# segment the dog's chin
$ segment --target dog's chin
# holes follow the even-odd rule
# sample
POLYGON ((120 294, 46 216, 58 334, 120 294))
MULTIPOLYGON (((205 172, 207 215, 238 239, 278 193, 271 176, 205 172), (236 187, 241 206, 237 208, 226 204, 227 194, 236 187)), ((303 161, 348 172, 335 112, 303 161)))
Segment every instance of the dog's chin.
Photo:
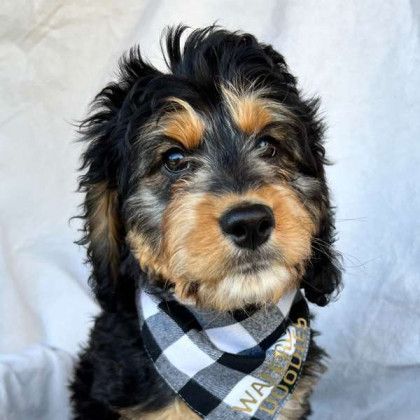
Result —
POLYGON ((293 272, 281 265, 266 265, 258 267, 250 265, 244 265, 232 274, 228 275, 215 284, 201 283, 197 292, 196 299, 179 299, 185 303, 193 304, 201 308, 222 311, 228 311, 242 309, 252 306, 262 306, 276 303, 287 293, 296 286, 296 277, 293 272))

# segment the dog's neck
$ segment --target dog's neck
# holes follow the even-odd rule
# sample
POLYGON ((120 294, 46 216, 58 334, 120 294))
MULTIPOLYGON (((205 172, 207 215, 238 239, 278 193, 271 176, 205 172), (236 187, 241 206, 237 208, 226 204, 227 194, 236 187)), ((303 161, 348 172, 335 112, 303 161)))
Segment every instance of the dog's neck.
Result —
POLYGON ((230 418, 243 418, 238 414, 241 410, 243 399, 249 393, 255 393, 254 384, 258 385, 258 396, 249 413, 259 419, 271 419, 276 418, 298 379, 308 351, 310 336, 308 307, 302 295, 296 290, 286 295, 275 305, 257 308, 252 313, 244 312, 216 312, 182 304, 170 295, 154 294, 140 286, 137 296, 137 301, 141 331, 145 348, 157 371, 172 389, 197 412, 207 419, 230 418), (281 399, 272 415, 263 414, 268 408, 266 401, 272 394, 281 399), (282 389, 282 394, 278 394, 278 389, 282 389))

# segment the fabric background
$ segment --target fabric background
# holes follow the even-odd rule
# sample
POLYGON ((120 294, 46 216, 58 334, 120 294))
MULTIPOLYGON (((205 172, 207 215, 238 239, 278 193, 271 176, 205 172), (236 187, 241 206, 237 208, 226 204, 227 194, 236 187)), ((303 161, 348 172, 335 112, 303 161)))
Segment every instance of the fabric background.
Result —
POLYGON ((217 22, 229 28, 251 32, 283 53, 305 92, 322 96, 322 110, 328 122, 328 152, 335 164, 327 170, 337 209, 338 247, 343 254, 346 271, 344 277, 345 287, 338 301, 319 311, 315 324, 322 333, 319 341, 330 353, 329 372, 323 377, 313 397, 314 419, 420 419, 420 280, 419 166, 420 162, 420 4, 419 0, 323 1, 248 1, 138 0, 112 1, 2 0, 0 14, 0 418, 9 420, 32 419, 67 419, 70 415, 67 386, 76 352, 85 341, 97 309, 86 284, 88 269, 83 265, 84 251, 71 243, 78 237, 78 222, 67 223, 69 218, 77 213, 82 196, 74 193, 81 145, 76 143, 73 123, 85 115, 88 102, 114 73, 118 56, 137 41, 154 64, 161 63, 158 40, 163 26, 182 22, 195 27, 217 22))

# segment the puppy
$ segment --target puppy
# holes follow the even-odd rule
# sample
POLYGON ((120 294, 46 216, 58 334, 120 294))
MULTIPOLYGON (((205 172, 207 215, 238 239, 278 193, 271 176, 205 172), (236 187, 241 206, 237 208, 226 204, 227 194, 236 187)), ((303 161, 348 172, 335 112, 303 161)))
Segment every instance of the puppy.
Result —
POLYGON ((258 42, 251 34, 229 32, 213 26, 185 34, 185 27, 176 27, 167 31, 165 60, 169 71, 163 73, 142 59, 138 48, 133 48, 120 62, 120 76, 96 96, 90 116, 81 124, 80 132, 87 144, 83 159, 80 188, 85 194, 83 240, 92 269, 90 283, 102 310, 95 322, 88 345, 81 354, 71 386, 75 419, 190 419, 303 418, 310 413, 309 397, 318 375, 324 370, 322 359, 325 354, 314 342, 305 301, 324 307, 340 284, 340 270, 334 243, 334 222, 324 170, 323 124, 317 115, 318 99, 304 100, 282 56, 270 46, 258 42))

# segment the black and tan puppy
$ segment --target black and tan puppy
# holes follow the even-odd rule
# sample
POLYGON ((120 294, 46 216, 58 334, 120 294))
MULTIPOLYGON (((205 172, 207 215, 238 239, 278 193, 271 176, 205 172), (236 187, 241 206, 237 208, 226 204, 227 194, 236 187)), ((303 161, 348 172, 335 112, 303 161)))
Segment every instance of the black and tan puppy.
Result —
MULTIPOLYGON (((81 132, 88 145, 82 161, 84 172, 80 185, 86 196, 84 208, 85 235, 81 243, 86 244, 92 269, 91 284, 102 311, 93 328, 88 346, 81 355, 72 386, 75 419, 190 419, 200 417, 184 403, 158 373, 144 346, 136 306, 136 287, 153 286, 155 291, 172 294, 177 300, 204 310, 228 313, 273 305, 293 289, 303 289, 306 300, 324 307, 340 284, 340 273, 333 247, 334 226, 324 168, 323 126, 316 114, 318 101, 303 99, 281 55, 249 34, 232 33, 213 27, 195 31, 188 35, 182 48, 181 38, 186 28, 179 27, 168 32, 166 39, 168 73, 159 71, 143 60, 138 49, 133 49, 121 62, 120 78, 104 88, 95 99, 91 115, 82 123, 81 132)), ((322 352, 311 339, 309 349, 299 380, 281 410, 280 418, 301 418, 310 413, 308 399, 317 376, 323 369, 322 352)))

